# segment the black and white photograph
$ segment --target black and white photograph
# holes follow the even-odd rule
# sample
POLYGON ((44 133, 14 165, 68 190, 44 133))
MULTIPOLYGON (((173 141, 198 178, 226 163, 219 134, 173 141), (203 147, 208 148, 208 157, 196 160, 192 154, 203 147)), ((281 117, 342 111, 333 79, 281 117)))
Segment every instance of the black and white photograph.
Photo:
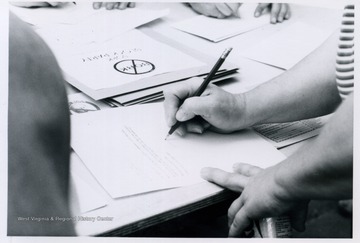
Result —
POLYGON ((36 239, 62 241, 82 239, 99 240, 183 241, 202 240, 245 240, 266 238, 355 240, 359 236, 356 229, 356 184, 356 143, 358 136, 354 81, 359 78, 357 68, 359 61, 355 57, 355 24, 359 7, 356 1, 294 1, 284 2, 230 1, 186 2, 170 1, 116 2, 70 1, 58 2, 10 1, 1 3, 1 62, 1 113, 5 114, 1 121, 1 155, 5 160, 1 182, 2 202, 1 215, 5 242, 31 242, 36 239))

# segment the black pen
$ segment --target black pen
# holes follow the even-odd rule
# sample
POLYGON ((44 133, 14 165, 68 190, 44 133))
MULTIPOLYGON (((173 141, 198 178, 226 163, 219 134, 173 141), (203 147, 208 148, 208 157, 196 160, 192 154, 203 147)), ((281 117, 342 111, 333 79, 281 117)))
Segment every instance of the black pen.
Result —
MULTIPOLYGON (((213 77, 219 69, 229 54, 232 50, 232 48, 227 48, 223 53, 214 66, 208 75, 204 80, 193 96, 193 97, 198 96, 199 96, 203 93, 207 86, 209 84, 213 77)), ((165 139, 166 140, 181 124, 180 120, 179 122, 178 120, 170 129, 165 139)))

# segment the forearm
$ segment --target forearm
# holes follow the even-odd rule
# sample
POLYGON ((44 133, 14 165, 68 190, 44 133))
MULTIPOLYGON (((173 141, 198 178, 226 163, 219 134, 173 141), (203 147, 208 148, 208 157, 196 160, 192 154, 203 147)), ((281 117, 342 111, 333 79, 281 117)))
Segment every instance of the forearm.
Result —
POLYGON ((275 179, 283 190, 283 196, 289 199, 330 199, 351 198, 352 192, 352 177, 353 173, 352 169, 353 155, 353 99, 352 94, 339 108, 334 114, 329 123, 325 125, 320 135, 297 152, 281 163, 276 166, 277 168, 275 179))
POLYGON ((250 125, 263 123, 276 122, 285 122, 314 117, 330 113, 336 108, 340 101, 336 85, 335 76, 335 64, 336 56, 337 32, 319 48, 291 69, 283 74, 249 92, 244 94, 246 101, 246 114, 250 125))

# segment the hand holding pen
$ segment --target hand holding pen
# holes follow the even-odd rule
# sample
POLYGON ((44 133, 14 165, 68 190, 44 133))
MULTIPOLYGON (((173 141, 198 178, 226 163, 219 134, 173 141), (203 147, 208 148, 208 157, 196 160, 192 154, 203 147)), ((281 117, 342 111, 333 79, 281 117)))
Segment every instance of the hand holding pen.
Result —
MULTIPOLYGON (((189 132, 202 133, 208 128, 220 132, 226 133, 241 129, 246 125, 242 116, 244 108, 244 104, 242 99, 242 95, 236 95, 227 92, 213 84, 205 85, 206 89, 201 92, 204 86, 201 86, 202 83, 207 83, 211 81, 212 72, 219 68, 218 65, 220 60, 220 66, 224 59, 220 58, 206 79, 198 78, 193 78, 170 89, 164 91, 164 95, 165 99, 164 104, 165 114, 167 125, 171 127, 178 127, 170 130, 169 133, 174 132, 182 136, 189 132), (194 96, 199 95, 199 92, 201 96, 194 96)), ((226 52, 231 52, 228 49, 226 52)))

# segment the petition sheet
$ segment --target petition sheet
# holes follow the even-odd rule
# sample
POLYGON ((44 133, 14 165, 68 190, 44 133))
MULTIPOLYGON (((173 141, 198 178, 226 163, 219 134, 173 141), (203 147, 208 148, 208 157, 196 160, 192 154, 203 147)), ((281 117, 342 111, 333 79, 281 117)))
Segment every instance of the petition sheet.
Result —
POLYGON ((81 159, 103 187, 114 198, 122 197, 152 191, 194 184, 203 181, 200 177, 200 169, 206 166, 216 167, 232 172, 232 164, 239 162, 243 162, 265 167, 271 166, 274 162, 282 160, 284 156, 271 145, 253 131, 247 130, 231 134, 218 134, 211 132, 207 132, 201 135, 189 134, 185 137, 180 137, 175 134, 165 140, 164 139, 169 129, 165 123, 162 104, 149 104, 129 107, 115 108, 71 117, 72 127, 71 145, 81 159), (273 157, 270 163, 268 157, 273 157))

